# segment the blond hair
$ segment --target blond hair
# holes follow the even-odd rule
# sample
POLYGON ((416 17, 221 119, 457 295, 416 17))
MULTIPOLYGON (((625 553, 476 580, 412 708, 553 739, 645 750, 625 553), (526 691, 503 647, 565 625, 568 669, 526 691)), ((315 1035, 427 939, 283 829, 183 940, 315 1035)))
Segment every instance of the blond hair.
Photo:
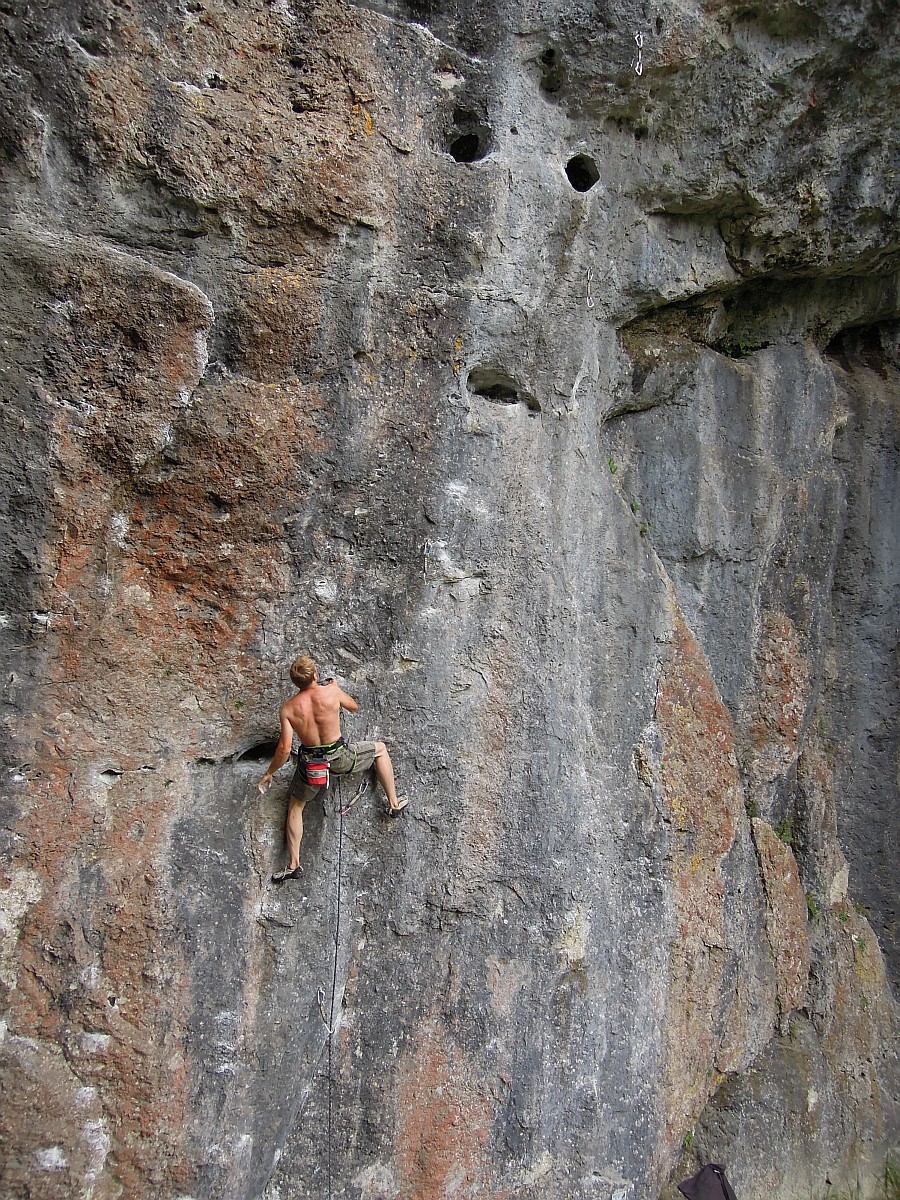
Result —
POLYGON ((290 670, 290 677, 295 686, 301 691, 309 687, 314 680, 317 668, 313 659, 306 655, 301 655, 292 663, 290 670))

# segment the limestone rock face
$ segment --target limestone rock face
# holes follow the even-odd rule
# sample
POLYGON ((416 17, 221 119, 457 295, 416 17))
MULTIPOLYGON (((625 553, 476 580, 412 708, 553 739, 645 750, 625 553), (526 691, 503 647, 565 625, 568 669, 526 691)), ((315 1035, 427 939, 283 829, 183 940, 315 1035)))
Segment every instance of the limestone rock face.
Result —
POLYGON ((440 1200, 656 1200, 705 1160, 723 1162, 741 1200, 824 1197, 828 1182, 868 1196, 897 1140, 897 679, 900 396, 895 18, 882 0, 660 0, 654 6, 466 0, 80 0, 0 6, 0 225, 3 519, 0 631, 4 660, 0 998, 0 1193, 11 1198, 118 1200, 440 1200), (260 798, 292 657, 306 650, 360 702, 344 731, 388 741, 410 809, 389 822, 377 794, 346 780, 306 810, 302 879, 276 888, 289 771, 260 798))

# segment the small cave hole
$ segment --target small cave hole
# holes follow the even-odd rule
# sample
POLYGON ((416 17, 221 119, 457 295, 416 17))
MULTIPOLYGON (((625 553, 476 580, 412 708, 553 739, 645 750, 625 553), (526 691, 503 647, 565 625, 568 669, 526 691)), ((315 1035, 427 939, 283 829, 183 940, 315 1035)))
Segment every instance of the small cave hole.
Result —
POLYGON ((655 21, 655 25, 656 35, 659 36, 662 34, 663 26, 663 22, 661 17, 657 17, 655 21))
POLYGON ((278 741, 266 741, 252 746, 246 750, 239 753, 236 757, 235 762, 268 764, 274 756, 278 746, 278 741))
POLYGON ((554 46, 548 46, 542 53, 539 59, 542 70, 540 85, 543 91, 552 95, 560 91, 564 82, 563 63, 562 56, 554 46))
POLYGON ((457 162, 466 163, 477 161, 484 156, 478 134, 468 133, 457 137, 450 143, 449 152, 457 162))
POLYGON ((122 776, 123 772, 122 770, 114 768, 107 768, 100 773, 100 778, 109 783, 110 783, 122 776))
POLYGON ((540 406, 535 398, 521 387, 519 382, 508 372, 501 368, 493 367, 473 367, 468 375, 467 386, 470 392, 498 404, 505 405, 523 404, 532 412, 540 412, 540 406))
POLYGON ((455 161, 462 163, 470 163, 479 161, 487 155, 491 146, 491 128, 470 110, 459 108, 453 112, 453 121, 455 129, 451 134, 448 145, 448 151, 455 161))
POLYGON ((600 173, 593 158, 585 154, 579 154, 570 159, 565 167, 565 173, 573 189, 583 193, 588 191, 599 181, 600 173))

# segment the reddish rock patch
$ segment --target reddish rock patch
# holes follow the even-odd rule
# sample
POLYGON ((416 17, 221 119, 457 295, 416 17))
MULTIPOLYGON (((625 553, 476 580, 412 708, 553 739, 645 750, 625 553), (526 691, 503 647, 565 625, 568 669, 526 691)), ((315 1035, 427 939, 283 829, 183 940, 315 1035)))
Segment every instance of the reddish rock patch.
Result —
POLYGON ((767 899, 766 928, 775 963, 778 1005, 782 1016, 801 1006, 805 1001, 810 965, 810 949, 807 934, 807 906, 795 859, 790 847, 778 838, 773 830, 762 819, 753 819, 752 824, 753 836, 762 870, 767 899))
POLYGON ((487 1155, 493 1119, 493 1107, 485 1087, 476 1080, 474 1069, 437 1020, 433 1020, 420 1027, 415 1050, 402 1061, 397 1093, 398 1103, 397 1163, 402 1179, 401 1200, 439 1200, 451 1196, 471 1200, 504 1200, 508 1192, 494 1184, 487 1155))

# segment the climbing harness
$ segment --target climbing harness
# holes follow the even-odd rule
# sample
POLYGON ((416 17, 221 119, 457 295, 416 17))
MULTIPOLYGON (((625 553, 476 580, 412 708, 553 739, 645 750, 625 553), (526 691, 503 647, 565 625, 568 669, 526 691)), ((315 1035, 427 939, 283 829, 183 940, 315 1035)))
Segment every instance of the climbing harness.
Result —
POLYGON ((638 76, 641 76, 643 72, 643 63, 642 52, 644 41, 642 32, 639 31, 634 33, 634 41, 638 52, 636 58, 632 60, 632 66, 638 76))
POLYGON ((333 742, 326 745, 316 746, 301 746, 300 756, 303 761, 307 783, 311 786, 328 788, 330 773, 329 757, 346 746, 345 739, 341 736, 333 742))

